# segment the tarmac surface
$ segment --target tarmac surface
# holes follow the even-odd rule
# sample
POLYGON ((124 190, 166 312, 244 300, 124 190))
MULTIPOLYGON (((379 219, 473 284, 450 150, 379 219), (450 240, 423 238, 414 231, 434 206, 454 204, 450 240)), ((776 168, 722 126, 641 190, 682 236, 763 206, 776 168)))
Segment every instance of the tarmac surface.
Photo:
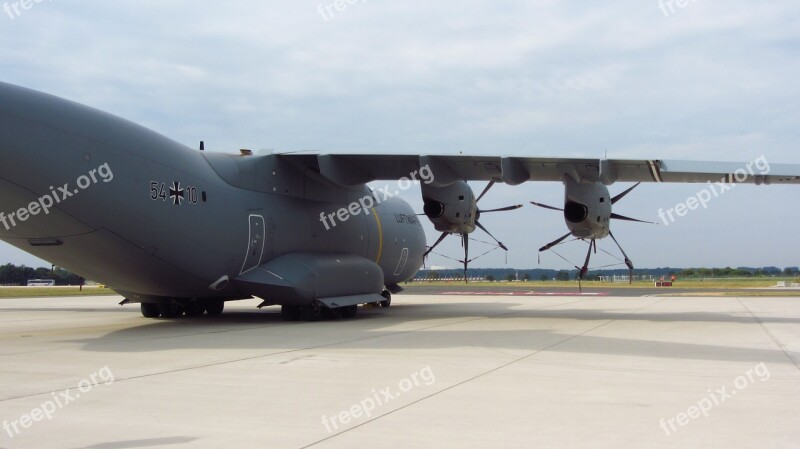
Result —
POLYGON ((560 296, 500 296, 396 295, 391 309, 363 307, 355 319, 315 322, 282 322, 277 308, 256 309, 257 300, 228 303, 222 317, 145 320, 135 305, 117 306, 118 297, 0 299, 0 448, 76 448, 109 449, 140 448, 423 448, 440 447, 557 448, 800 448, 800 300, 796 298, 560 296))

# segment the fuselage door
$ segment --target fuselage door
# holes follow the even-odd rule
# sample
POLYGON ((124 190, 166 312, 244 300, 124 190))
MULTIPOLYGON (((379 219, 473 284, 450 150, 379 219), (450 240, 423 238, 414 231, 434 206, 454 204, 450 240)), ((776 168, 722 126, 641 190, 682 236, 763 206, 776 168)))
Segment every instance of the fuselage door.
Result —
POLYGON ((398 264, 393 274, 396 276, 400 275, 404 269, 406 264, 408 260, 409 250, 408 248, 403 248, 399 259, 398 264))
POLYGON ((249 236, 246 256, 240 275, 259 266, 263 255, 265 243, 265 221, 263 216, 250 214, 249 217, 249 236))

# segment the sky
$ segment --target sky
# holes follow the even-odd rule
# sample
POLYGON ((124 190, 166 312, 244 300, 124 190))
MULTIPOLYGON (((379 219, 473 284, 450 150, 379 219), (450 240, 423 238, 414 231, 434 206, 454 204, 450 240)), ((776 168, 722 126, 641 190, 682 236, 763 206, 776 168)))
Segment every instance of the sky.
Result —
MULTIPOLYGON (((762 157, 771 164, 800 162, 800 2, 777 0, 767 2, 691 0, 685 3, 673 0, 571 1, 449 1, 309 0, 246 2, 172 1, 87 1, 45 0, 27 4, 4 2, 0 18, 0 80, 61 96, 130 119, 195 149, 201 139, 210 151, 252 150, 446 154, 732 161, 744 164, 762 157)), ((612 223, 612 229, 636 267, 800 266, 800 244, 796 232, 800 218, 800 186, 740 186, 666 225, 657 213, 698 194, 706 185, 642 185, 615 206, 615 212, 661 224, 612 223)), ((546 252, 538 263, 537 248, 567 232, 561 213, 531 207, 531 200, 560 206, 564 193, 560 183, 527 183, 519 187, 498 185, 479 203, 483 209, 523 203, 526 207, 506 214, 484 215, 483 224, 511 249, 506 256, 498 250, 476 260, 473 266, 560 269, 582 264, 587 244, 574 241, 557 249, 570 263, 546 252)), ((1 242, 0 263, 47 264, 1 242)), ((462 251, 458 239, 451 237, 436 252, 459 259, 462 251)), ((403 192, 403 197, 421 212, 419 188, 403 192)), ((620 261, 601 252, 592 266, 614 265, 620 261)), ((428 264, 455 267, 457 263, 433 254, 428 264)), ((620 254, 608 238, 599 247, 615 255, 620 254)), ((425 225, 429 242, 439 237, 430 224, 425 225)), ((473 256, 492 248, 474 243, 473 256)), ((612 196, 630 186, 610 185, 612 196)), ((474 182, 473 189, 479 193, 485 184, 474 182)), ((474 238, 489 240, 478 231, 474 238)))

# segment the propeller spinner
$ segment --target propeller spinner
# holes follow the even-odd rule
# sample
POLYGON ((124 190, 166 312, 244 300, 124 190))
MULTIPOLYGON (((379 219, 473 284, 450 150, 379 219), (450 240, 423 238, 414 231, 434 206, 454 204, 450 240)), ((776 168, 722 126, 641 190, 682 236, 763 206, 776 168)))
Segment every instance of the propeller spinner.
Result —
POLYGON ((610 230, 610 220, 620 220, 652 224, 654 223, 624 216, 612 212, 612 206, 622 199, 637 187, 639 182, 611 199, 607 187, 601 183, 578 183, 567 177, 565 183, 566 188, 565 199, 565 208, 560 208, 531 201, 533 205, 550 210, 562 211, 570 232, 543 246, 539 249, 540 253, 551 249, 560 244, 570 236, 589 241, 589 247, 584 263, 582 267, 575 267, 579 270, 578 281, 584 279, 587 273, 592 251, 597 252, 596 240, 610 236, 624 257, 624 263, 629 269, 631 276, 634 266, 613 234, 610 230))
POLYGON ((467 272, 469 263, 475 259, 469 259, 469 235, 477 228, 481 230, 496 242, 499 248, 508 252, 508 248, 481 224, 480 219, 483 213, 505 212, 521 208, 522 204, 494 209, 482 210, 478 208, 477 204, 496 183, 491 180, 476 200, 474 194, 466 182, 459 182, 447 187, 440 188, 423 186, 424 213, 442 233, 433 245, 428 248, 423 257, 427 257, 448 235, 457 234, 461 236, 464 258, 458 261, 463 264, 465 282, 468 282, 467 272))

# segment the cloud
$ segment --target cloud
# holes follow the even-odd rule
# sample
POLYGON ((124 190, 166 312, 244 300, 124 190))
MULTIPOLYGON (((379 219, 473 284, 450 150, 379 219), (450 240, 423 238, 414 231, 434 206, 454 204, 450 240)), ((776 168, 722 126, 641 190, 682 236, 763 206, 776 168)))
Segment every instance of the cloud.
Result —
MULTIPOLYGON (((103 109, 152 128, 193 148, 202 138, 212 150, 234 151, 243 147, 285 150, 456 152, 592 157, 665 158, 749 160, 763 153, 770 161, 800 163, 798 143, 800 58, 798 53, 800 5, 791 1, 694 1, 665 18, 656 0, 607 3, 531 1, 356 2, 326 21, 318 10, 332 2, 305 0, 286 2, 135 1, 44 2, 12 21, 0 16, 0 69, 5 81, 43 90, 103 109)), ((530 242, 519 265, 529 266, 531 250, 563 231, 562 218, 524 210, 516 213, 523 218, 494 225, 504 242, 530 242)), ((760 201, 773 206, 712 237, 691 237, 705 230, 685 231, 687 245, 739 240, 741 231, 788 218, 775 212, 794 202, 792 190, 759 190, 760 201)), ((513 190, 521 200, 540 199, 540 192, 554 192, 549 201, 559 202, 561 186, 527 185, 513 190)), ((642 191, 643 204, 686 193, 683 185, 642 191)), ((658 231, 632 228, 631 247, 646 247, 658 231)), ((763 258, 796 265, 788 251, 778 255, 763 250, 763 258)), ((647 250, 644 263, 657 265, 662 256, 647 250)), ((790 234, 789 223, 774 225, 776 234, 790 234)), ((683 252, 676 262, 694 260, 691 252, 683 252)), ((747 261, 751 251, 730 252, 747 261)), ((736 204, 725 213, 737 214, 736 204)), ((708 213, 708 220, 725 219, 708 213)))

